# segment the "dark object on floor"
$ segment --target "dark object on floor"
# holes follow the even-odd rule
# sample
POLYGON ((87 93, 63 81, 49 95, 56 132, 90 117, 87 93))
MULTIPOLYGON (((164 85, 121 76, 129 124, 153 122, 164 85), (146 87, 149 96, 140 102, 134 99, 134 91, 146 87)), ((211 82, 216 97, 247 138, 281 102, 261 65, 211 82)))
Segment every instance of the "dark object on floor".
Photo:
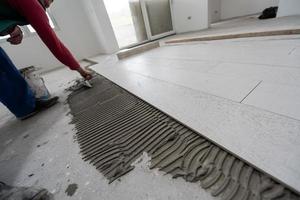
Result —
POLYGON ((239 200, 244 199, 279 200, 300 199, 297 194, 277 182, 264 173, 248 164, 179 122, 101 76, 94 77, 93 88, 87 90, 82 88, 71 93, 68 100, 73 118, 72 122, 76 127, 77 131, 76 135, 84 160, 90 162, 112 183, 135 168, 131 164, 146 152, 151 158, 151 168, 157 168, 171 175, 175 178, 182 178, 187 181, 199 184, 205 189, 210 189, 211 194, 227 200, 235 199, 239 200))
POLYGON ((260 20, 274 18, 277 16, 278 7, 268 7, 270 8, 266 8, 259 17, 260 20))
POLYGON ((59 98, 60 97, 54 96, 56 97, 52 97, 46 100, 37 100, 36 103, 36 109, 39 110, 43 110, 51 107, 57 103, 59 98))
POLYGON ((70 184, 65 191, 65 192, 67 195, 68 196, 73 196, 76 192, 78 188, 78 185, 76 184, 70 184))
POLYGON ((30 187, 15 187, 7 185, 4 183, 0 182, 0 200, 54 200, 54 199, 53 195, 46 190, 46 189, 30 187))

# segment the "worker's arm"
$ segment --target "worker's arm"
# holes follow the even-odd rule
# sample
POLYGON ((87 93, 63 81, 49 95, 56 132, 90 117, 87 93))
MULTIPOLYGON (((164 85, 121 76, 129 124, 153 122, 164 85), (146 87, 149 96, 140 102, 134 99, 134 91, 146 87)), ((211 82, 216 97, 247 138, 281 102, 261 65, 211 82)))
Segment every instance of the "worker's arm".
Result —
POLYGON ((37 0, 9 0, 10 4, 19 12, 36 31, 39 36, 49 49, 55 56, 56 58, 71 69, 73 70, 77 70, 83 77, 88 78, 89 75, 88 72, 81 68, 79 64, 70 52, 58 38, 55 33, 51 27, 47 16, 45 11, 41 5, 37 0))

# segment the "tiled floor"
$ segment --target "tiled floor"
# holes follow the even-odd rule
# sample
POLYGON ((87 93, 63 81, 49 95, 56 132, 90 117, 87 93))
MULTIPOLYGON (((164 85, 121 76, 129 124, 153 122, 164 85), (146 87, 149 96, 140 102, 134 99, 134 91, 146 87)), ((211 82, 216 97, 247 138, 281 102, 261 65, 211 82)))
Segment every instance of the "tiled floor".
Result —
POLYGON ((287 116, 299 120, 300 118, 300 93, 299 84, 294 85, 270 83, 266 82, 262 82, 245 100, 243 103, 268 110, 273 112, 287 116))
POLYGON ((162 80, 167 82, 221 97, 237 102, 245 101, 252 105, 247 98, 261 99, 266 104, 271 105, 263 95, 255 92, 267 84, 278 84, 284 85, 284 89, 272 94, 274 98, 279 98, 276 103, 281 109, 271 106, 263 106, 263 104, 257 104, 257 107, 300 120, 300 110, 294 108, 291 112, 284 111, 286 106, 286 101, 281 101, 280 93, 290 89, 291 93, 288 99, 291 99, 290 106, 297 102, 299 97, 300 74, 300 57, 290 52, 296 49, 300 46, 300 41, 298 36, 292 36, 290 37, 277 37, 265 39, 263 38, 236 40, 218 41, 176 46, 165 46, 117 63, 117 66, 124 70, 155 79, 162 80))
POLYGON ((294 54, 294 50, 300 46, 300 36, 286 36, 284 37, 274 37, 205 42, 173 46, 165 46, 116 63, 105 64, 101 63, 93 67, 96 71, 170 115, 242 158, 265 171, 281 181, 300 191, 300 160, 300 109, 299 105, 300 79, 300 57, 294 54))

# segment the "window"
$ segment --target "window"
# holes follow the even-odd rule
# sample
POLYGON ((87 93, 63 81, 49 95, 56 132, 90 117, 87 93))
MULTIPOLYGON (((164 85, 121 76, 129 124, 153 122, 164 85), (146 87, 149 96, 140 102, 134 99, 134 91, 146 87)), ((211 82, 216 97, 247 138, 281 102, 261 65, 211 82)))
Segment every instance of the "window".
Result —
MULTIPOLYGON (((25 37, 35 33, 36 32, 31 25, 26 25, 28 26, 23 26, 22 29, 24 36, 25 37)), ((54 30, 57 27, 55 22, 52 16, 47 11, 46 15, 47 14, 49 21, 50 25, 54 30)), ((0 36, 0 42, 6 41, 7 38, 9 38, 8 34, 7 36, 0 36)))

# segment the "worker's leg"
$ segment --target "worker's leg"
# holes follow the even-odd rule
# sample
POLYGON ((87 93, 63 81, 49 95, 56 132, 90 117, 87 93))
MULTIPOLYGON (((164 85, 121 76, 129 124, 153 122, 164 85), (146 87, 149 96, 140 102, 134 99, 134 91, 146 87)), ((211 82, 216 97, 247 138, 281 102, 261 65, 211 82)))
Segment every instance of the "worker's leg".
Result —
POLYGON ((4 104, 17 118, 21 118, 33 112, 35 108, 35 98, 33 93, 24 79, 19 72, 10 59, 0 46, 0 102, 4 104))

